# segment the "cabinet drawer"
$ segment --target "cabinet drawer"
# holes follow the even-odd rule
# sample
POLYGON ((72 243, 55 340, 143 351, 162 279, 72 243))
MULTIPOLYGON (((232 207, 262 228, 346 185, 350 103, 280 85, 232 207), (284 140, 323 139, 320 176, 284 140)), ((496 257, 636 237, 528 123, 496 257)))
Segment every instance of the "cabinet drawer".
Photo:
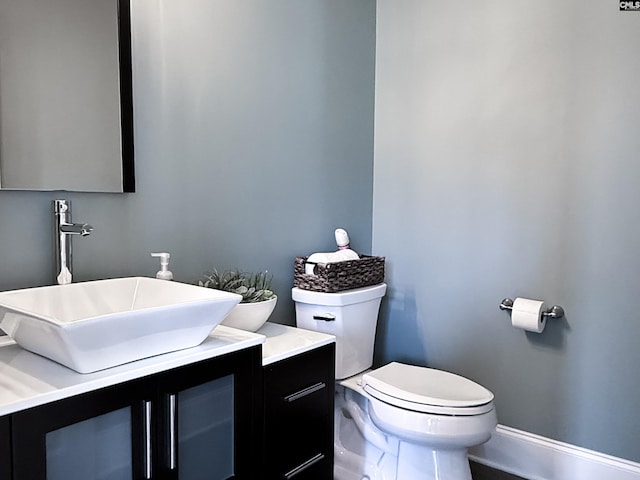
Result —
POLYGON ((283 466, 288 469, 292 469, 297 465, 318 454, 328 455, 332 449, 333 439, 333 412, 328 411, 326 395, 327 387, 322 390, 299 400, 298 403, 290 404, 281 403, 279 408, 274 408, 265 412, 265 428, 269 436, 269 440, 267 444, 267 458, 282 458, 283 466))
POLYGON ((319 382, 324 382, 333 389, 335 357, 335 345, 331 344, 270 365, 265 368, 265 390, 267 397, 284 396, 293 394, 319 382))
POLYGON ((334 358, 336 345, 331 344, 268 366, 264 368, 265 398, 265 456, 266 470, 269 478, 300 480, 332 480, 333 457, 334 358))

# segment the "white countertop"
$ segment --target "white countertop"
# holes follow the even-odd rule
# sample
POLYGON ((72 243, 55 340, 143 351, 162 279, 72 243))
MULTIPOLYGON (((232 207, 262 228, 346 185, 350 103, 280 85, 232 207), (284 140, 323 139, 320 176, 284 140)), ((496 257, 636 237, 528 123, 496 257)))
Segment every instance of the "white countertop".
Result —
POLYGON ((0 416, 90 391, 124 382, 203 360, 219 356, 261 344, 265 341, 265 336, 218 325, 205 341, 196 347, 147 358, 89 374, 80 374, 57 363, 23 349, 9 339, 3 339, 0 348, 0 416))
POLYGON ((263 355, 263 366, 265 366, 290 357, 335 342, 335 336, 313 331, 306 330, 274 323, 267 322, 256 332, 263 335, 267 338, 262 347, 263 355))
POLYGON ((274 323, 267 322, 258 332, 253 333, 231 328, 221 325, 215 328, 211 335, 199 346, 143 359, 90 374, 81 374, 50 360, 22 349, 8 337, 0 337, 0 416, 131 380, 262 344, 264 366, 334 342, 334 336, 274 323))

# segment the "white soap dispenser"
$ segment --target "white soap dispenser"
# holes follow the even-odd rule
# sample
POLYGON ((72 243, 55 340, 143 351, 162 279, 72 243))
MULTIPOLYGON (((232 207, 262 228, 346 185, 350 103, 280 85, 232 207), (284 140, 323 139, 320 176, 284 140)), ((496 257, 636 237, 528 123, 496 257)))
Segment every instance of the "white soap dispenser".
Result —
POLYGON ((160 257, 160 262, 161 268, 156 274, 156 279, 169 280, 173 280, 173 276, 172 272, 168 269, 170 254, 165 252, 159 253, 151 253, 151 257, 160 257))

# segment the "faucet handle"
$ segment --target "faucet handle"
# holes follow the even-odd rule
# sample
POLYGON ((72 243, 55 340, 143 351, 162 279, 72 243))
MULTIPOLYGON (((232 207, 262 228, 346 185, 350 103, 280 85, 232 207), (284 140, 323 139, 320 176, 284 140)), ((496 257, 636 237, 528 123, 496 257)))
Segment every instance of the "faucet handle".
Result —
POLYGON ((69 200, 63 199, 58 199, 53 201, 53 207, 54 213, 65 213, 69 212, 71 207, 71 203, 69 200))

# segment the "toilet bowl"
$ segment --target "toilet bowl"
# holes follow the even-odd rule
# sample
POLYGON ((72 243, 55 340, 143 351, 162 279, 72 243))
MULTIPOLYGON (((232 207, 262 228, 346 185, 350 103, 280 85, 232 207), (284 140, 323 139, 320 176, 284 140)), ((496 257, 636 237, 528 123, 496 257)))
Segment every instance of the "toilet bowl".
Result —
POLYGON ((334 480, 471 480, 467 452, 468 448, 486 442, 497 425, 492 393, 481 385, 453 373, 395 362, 370 371, 373 359, 373 342, 380 301, 386 290, 385 284, 332 294, 293 289, 292 296, 296 304, 296 322, 298 327, 336 335, 336 380, 334 454, 334 480))

